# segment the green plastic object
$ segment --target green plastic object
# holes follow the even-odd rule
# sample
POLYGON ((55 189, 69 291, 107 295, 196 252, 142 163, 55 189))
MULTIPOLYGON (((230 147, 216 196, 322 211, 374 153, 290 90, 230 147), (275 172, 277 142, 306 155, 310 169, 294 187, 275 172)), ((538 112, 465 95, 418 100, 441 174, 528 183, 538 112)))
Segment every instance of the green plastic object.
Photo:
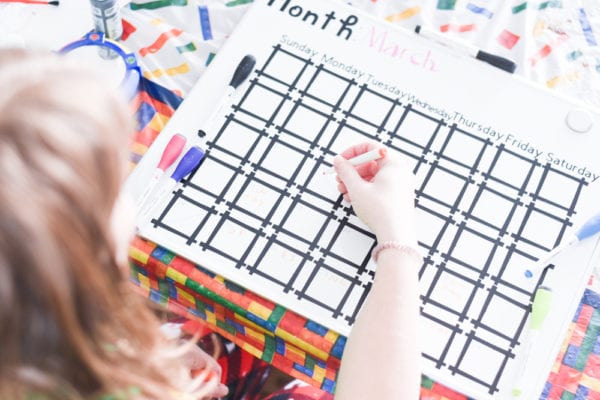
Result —
POLYGON ((552 300, 553 293, 551 288, 544 286, 540 286, 536 291, 532 306, 532 310, 530 322, 530 330, 540 330, 549 311, 552 300))

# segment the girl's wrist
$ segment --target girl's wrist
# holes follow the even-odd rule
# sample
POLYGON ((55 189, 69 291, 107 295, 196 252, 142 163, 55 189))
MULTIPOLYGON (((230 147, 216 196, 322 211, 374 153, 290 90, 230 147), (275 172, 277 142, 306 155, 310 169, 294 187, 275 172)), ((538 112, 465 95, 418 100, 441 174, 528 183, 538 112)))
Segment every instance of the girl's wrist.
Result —
POLYGON ((408 245, 398 242, 381 242, 376 245, 371 254, 373 259, 379 268, 382 265, 392 265, 396 266, 400 265, 407 268, 407 270, 413 270, 413 268, 408 268, 408 266, 412 266, 415 268, 419 268, 423 263, 423 258, 421 254, 420 249, 415 246, 408 245))
POLYGON ((414 227, 412 223, 408 221, 403 221, 402 223, 394 224, 388 224, 390 225, 375 231, 375 232, 378 243, 389 242, 397 242, 416 247, 417 243, 415 235, 415 231, 414 227))
POLYGON ((378 260, 379 254, 388 250, 397 250, 395 251, 414 253, 417 255, 419 255, 418 249, 416 247, 399 242, 395 241, 385 241, 383 242, 378 242, 376 246, 373 249, 371 255, 374 261, 377 262, 378 260))

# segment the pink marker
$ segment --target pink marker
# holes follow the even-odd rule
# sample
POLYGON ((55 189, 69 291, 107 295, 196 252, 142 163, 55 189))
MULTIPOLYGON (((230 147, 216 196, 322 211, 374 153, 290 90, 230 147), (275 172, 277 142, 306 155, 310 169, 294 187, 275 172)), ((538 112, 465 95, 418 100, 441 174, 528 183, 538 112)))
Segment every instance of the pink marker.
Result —
POLYGON ((146 189, 140 198, 139 203, 139 209, 141 209, 146 201, 165 172, 177 159, 181 153, 186 143, 186 138, 180 134, 174 134, 171 138, 163 151, 162 155, 155 171, 146 189))
MULTIPOLYGON (((387 148, 378 148, 380 149, 375 149, 352 158, 348 160, 351 164, 355 166, 386 157, 387 152, 387 148)), ((324 175, 333 174, 335 173, 335 170, 332 166, 331 168, 323 172, 324 175)))
POLYGON ((184 155, 171 175, 166 181, 165 184, 159 187, 158 191, 153 192, 153 195, 140 210, 138 214, 140 222, 146 220, 147 218, 157 205, 160 205, 168 194, 176 190, 180 181, 198 167, 204 158, 205 154, 204 150, 198 146, 192 146, 184 155))

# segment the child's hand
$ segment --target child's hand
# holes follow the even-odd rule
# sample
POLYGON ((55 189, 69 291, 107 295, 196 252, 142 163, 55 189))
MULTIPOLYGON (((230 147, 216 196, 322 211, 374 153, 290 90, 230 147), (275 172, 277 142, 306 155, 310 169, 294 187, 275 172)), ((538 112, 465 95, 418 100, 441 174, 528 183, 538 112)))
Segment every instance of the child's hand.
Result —
POLYGON ((215 385, 211 392, 207 394, 211 398, 219 398, 227 395, 229 390, 226 385, 220 383, 222 370, 220 364, 210 355, 205 352, 197 346, 193 346, 189 352, 185 354, 184 361, 189 367, 194 377, 202 376, 203 381, 207 382, 208 385, 215 385))
POLYGON ((344 195, 344 199, 351 203, 357 216, 373 230, 379 242, 390 241, 396 241, 404 244, 416 246, 414 223, 414 176, 404 161, 392 152, 388 152, 385 158, 354 167, 346 160, 383 146, 376 143, 362 143, 346 150, 334 159, 334 167, 338 175, 338 190, 344 195))

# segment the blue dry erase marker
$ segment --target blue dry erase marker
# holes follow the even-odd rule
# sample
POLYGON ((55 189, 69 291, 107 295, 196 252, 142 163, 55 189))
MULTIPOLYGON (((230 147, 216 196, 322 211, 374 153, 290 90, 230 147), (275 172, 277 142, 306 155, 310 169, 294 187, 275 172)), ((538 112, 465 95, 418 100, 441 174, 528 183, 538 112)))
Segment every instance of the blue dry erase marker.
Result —
POLYGON ((174 171, 169 178, 167 183, 158 190, 151 199, 147 201, 146 206, 141 210, 140 217, 141 221, 145 221, 150 213, 157 205, 162 203, 164 197, 176 189, 177 186, 181 180, 199 166, 205 155, 204 150, 198 146, 193 146, 186 152, 177 165, 174 171))
POLYGON ((205 153, 203 149, 198 146, 193 146, 187 151, 178 164, 175 170, 170 178, 173 182, 173 186, 180 182, 183 178, 194 170, 200 163, 204 157, 205 153))
POLYGON ((597 213, 586 221, 575 233, 572 237, 568 239, 565 243, 561 244, 555 248, 545 257, 540 261, 537 262, 532 268, 525 271, 525 275, 527 278, 531 278, 536 275, 540 274, 546 266, 547 262, 563 250, 570 246, 595 235, 600 232, 600 213, 597 213))

